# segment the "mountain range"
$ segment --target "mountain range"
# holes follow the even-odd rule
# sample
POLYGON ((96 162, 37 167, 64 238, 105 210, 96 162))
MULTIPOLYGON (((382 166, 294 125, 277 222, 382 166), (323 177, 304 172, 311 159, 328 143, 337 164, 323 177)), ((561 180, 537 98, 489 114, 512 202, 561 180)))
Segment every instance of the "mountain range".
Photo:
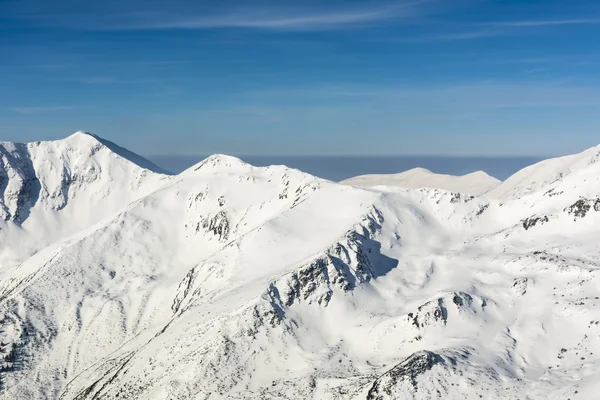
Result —
POLYGON ((596 243, 600 229, 600 147, 533 165, 500 182, 482 172, 460 177, 439 176, 420 169, 397 176, 330 182, 284 166, 254 167, 232 156, 214 155, 179 174, 171 174, 115 144, 83 131, 62 140, 24 144, 0 143, 0 399, 481 399, 594 399, 600 386, 600 251, 596 243))

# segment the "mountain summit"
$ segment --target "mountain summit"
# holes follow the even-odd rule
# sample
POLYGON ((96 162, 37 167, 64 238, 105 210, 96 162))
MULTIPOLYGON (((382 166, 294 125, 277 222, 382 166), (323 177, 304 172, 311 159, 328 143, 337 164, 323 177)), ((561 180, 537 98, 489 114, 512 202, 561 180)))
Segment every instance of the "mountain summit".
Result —
POLYGON ((25 255, 56 240, 85 228, 122 209, 131 202, 149 193, 170 178, 162 170, 143 158, 97 136, 83 132, 78 132, 62 140, 22 144, 0 142, 0 240, 6 244, 14 242, 14 246, 6 246, 0 250, 0 260, 5 253, 14 254, 22 249, 25 255), (15 243, 25 241, 25 246, 15 243))
MULTIPOLYGON (((89 134, 78 133, 62 141, 0 145, 3 216, 0 237, 0 399, 362 399, 523 399, 595 398, 600 380, 600 304, 596 293, 600 280, 600 254, 595 239, 600 232, 600 172, 592 149, 573 159, 558 159, 526 169, 480 198, 442 185, 456 180, 438 176, 417 188, 361 188, 326 181, 284 166, 256 168, 233 157, 214 155, 176 176, 164 175, 124 149, 89 134)), ((432 174, 419 169, 405 176, 426 176, 432 174)), ((481 173, 467 179, 487 179, 481 173)))

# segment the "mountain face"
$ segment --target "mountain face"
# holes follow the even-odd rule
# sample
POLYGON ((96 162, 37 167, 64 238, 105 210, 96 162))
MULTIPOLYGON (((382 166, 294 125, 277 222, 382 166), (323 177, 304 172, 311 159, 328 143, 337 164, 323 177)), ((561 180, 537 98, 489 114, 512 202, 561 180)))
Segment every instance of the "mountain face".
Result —
POLYGON ((2 210, 0 281, 0 399, 499 399, 594 399, 600 376, 600 301, 598 297, 600 256, 596 241, 600 227, 600 169, 583 154, 581 162, 570 163, 556 180, 561 158, 507 180, 499 194, 480 197, 448 190, 383 187, 364 189, 329 182, 283 166, 256 168, 232 157, 215 155, 176 176, 168 176, 142 159, 102 139, 83 133, 61 141, 22 145, 2 143, 2 210))
POLYGON ((426 169, 420 168, 416 168, 397 174, 378 174, 357 176, 343 181, 341 183, 359 187, 388 186, 416 189, 421 188, 434 188, 463 193, 477 196, 490 191, 500 185, 501 181, 488 175, 484 171, 479 171, 462 176, 456 176, 440 174, 436 174, 426 169))
POLYGON ((497 199, 516 199, 533 193, 543 188, 562 181, 567 177, 571 175, 586 174, 590 171, 594 176, 597 169, 592 166, 600 161, 600 146, 589 149, 579 154, 556 158, 546 160, 525 168, 511 176, 504 182, 497 187, 486 193, 486 197, 497 199))
POLYGON ((143 196, 158 187, 169 178, 163 171, 137 156, 130 158, 131 153, 114 144, 84 132, 79 132, 64 140, 23 144, 0 142, 0 242, 6 245, 0 248, 0 261, 12 263, 56 241, 88 227, 121 209, 135 199, 143 196))

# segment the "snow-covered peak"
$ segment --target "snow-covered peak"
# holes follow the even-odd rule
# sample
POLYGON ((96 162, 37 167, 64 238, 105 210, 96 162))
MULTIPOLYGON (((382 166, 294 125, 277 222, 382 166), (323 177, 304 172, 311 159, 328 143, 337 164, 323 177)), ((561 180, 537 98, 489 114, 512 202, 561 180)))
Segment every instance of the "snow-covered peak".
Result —
MULTIPOLYGON (((16 143, 0 142, 0 239, 5 243, 9 240, 22 240, 20 234, 8 236, 11 229, 19 226, 20 232, 30 231, 31 235, 24 254, 29 254, 49 243, 83 229, 121 209, 131 202, 159 187, 168 177, 160 169, 141 157, 109 141, 85 132, 78 132, 62 140, 16 143)), ((0 266, 6 258, 17 261, 21 258, 9 246, 5 246, 0 252, 0 266)))
POLYGON ((84 131, 78 131, 62 140, 71 141, 90 141, 94 140, 97 142, 99 138, 94 134, 90 132, 84 131))
POLYGON ((486 198, 503 200, 516 199, 528 195, 543 189, 554 183, 558 182, 575 173, 582 172, 586 169, 592 166, 600 170, 600 145, 588 149, 580 153, 566 156, 548 159, 525 168, 519 171, 507 179, 497 187, 485 194, 486 198))
POLYGON ((204 170, 203 171, 216 169, 221 170, 233 169, 242 170, 249 170, 252 166, 238 158, 233 156, 221 154, 213 154, 191 167, 187 169, 184 173, 194 171, 204 170))
POLYGON ((500 184, 499 180, 490 176, 482 171, 478 171, 462 176, 456 176, 441 174, 437 174, 423 168, 415 168, 404 172, 396 174, 383 174, 365 175, 359 176, 342 181, 341 183, 361 187, 384 186, 392 186, 406 188, 431 188, 440 189, 474 195, 479 195, 488 191, 494 188, 500 184))
POLYGON ((77 150, 83 153, 89 153, 92 157, 97 151, 104 150, 111 153, 115 156, 123 159, 136 165, 141 168, 157 173, 167 175, 171 173, 157 166, 148 160, 133 152, 95 134, 84 131, 78 131, 64 139, 48 142, 37 142, 31 145, 41 146, 43 147, 51 143, 65 150, 77 150))

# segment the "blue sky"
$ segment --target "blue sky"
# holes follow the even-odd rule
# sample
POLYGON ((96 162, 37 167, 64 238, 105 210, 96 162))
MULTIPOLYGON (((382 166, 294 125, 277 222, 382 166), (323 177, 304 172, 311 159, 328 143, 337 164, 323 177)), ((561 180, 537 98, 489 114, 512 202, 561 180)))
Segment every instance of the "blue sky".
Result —
POLYGON ((43 140, 63 137, 77 130, 88 130, 143 154, 204 154, 217 152, 233 154, 357 155, 555 155, 575 152, 600 143, 600 1, 489 1, 485 0, 311 1, 150 1, 0 0, 0 139, 15 141, 43 140))

